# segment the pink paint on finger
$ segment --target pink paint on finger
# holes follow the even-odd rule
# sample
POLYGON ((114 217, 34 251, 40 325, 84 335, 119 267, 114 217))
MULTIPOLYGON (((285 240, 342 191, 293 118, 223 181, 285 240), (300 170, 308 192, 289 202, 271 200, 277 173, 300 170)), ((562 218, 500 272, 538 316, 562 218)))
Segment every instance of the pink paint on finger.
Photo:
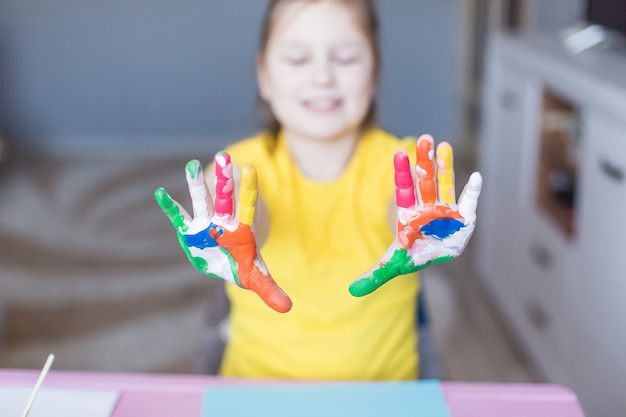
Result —
POLYGON ((407 208, 413 208, 416 202, 415 187, 410 169, 410 164, 408 156, 403 151, 398 151, 394 156, 395 185, 396 191, 396 203, 398 207, 407 208))
POLYGON ((214 206, 215 214, 219 216, 232 216, 233 212, 233 194, 234 186, 232 165, 230 155, 225 152, 218 152, 215 157, 215 173, 216 177, 215 182, 215 193, 214 206))

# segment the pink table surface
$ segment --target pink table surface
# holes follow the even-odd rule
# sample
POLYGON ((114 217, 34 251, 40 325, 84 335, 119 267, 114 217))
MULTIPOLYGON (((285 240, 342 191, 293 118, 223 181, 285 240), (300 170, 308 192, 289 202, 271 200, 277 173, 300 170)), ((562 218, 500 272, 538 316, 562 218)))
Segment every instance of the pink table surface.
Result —
MULTIPOLYGON (((110 389, 120 391, 120 396, 113 413, 112 417, 200 417, 203 391, 208 387, 238 384, 267 384, 273 382, 261 381, 228 379, 209 376, 157 374, 133 374, 51 371, 46 378, 43 387, 90 389, 110 389)), ((585 417, 574 393, 565 387, 555 385, 533 384, 499 384, 442 382, 442 387, 451 417, 585 417)), ((38 370, 18 370, 6 369, 0 371, 0 386, 24 386, 33 387, 39 374, 38 370)))

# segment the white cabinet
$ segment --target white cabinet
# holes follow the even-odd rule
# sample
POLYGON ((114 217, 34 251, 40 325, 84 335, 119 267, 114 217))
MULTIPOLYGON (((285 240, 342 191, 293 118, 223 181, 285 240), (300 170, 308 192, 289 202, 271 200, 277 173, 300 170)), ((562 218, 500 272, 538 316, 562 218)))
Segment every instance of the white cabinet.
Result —
POLYGON ((604 51, 590 51, 570 57, 555 40, 516 38, 498 35, 490 41, 484 92, 483 127, 480 142, 480 169, 484 177, 484 185, 479 208, 475 247, 476 262, 480 276, 524 350, 549 381, 566 385, 575 390, 588 414, 595 417, 626 415, 626 57, 604 51))
POLYGON ((490 152, 495 157, 488 157, 481 168, 484 179, 484 190, 491 190, 482 194, 480 205, 482 212, 480 216, 491 220, 482 222, 476 233, 476 240, 488 249, 477 252, 481 259, 479 265, 488 269, 490 273, 481 275, 486 279, 505 312, 510 315, 513 304, 509 298, 515 296, 511 290, 518 284, 511 271, 517 269, 516 242, 510 239, 504 240, 498 238, 499 228, 504 227, 513 235, 521 234, 521 223, 516 220, 521 214, 518 198, 520 192, 517 172, 521 170, 522 133, 524 128, 524 112, 523 107, 526 100, 526 87, 523 76, 508 68, 494 66, 492 73, 499 81, 487 92, 489 99, 498 109, 498 123, 492 123, 487 127, 490 137, 511 137, 511 141, 492 141, 490 152))
POLYGON ((572 319, 576 323, 577 331, 572 334, 572 359, 575 363, 573 387, 580 392, 581 399, 595 409, 604 410, 603 415, 611 416, 626 415, 626 123, 616 121, 601 114, 593 114, 591 110, 586 125, 586 144, 584 166, 585 174, 581 186, 585 196, 581 203, 580 234, 580 272, 576 284, 579 296, 577 309, 573 312, 572 319))

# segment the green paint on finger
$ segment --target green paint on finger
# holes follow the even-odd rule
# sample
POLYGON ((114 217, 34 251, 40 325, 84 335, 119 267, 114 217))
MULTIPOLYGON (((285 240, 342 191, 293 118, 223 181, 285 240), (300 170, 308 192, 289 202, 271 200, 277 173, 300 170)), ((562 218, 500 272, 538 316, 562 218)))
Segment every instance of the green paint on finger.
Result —
POLYGON ((407 250, 405 249, 397 249, 393 254, 390 260, 372 272, 371 276, 364 277, 353 282, 349 287, 349 291, 353 296, 360 297, 368 294, 374 291, 394 277, 408 273, 417 271, 417 270, 407 250))
POLYGON ((179 207, 176 205, 167 192, 164 188, 160 187, 155 191, 154 195, 157 203, 176 229, 183 232, 187 230, 187 227, 184 222, 184 218, 180 211, 179 207))
POLYGON ((186 165, 186 170, 192 180, 195 180, 198 176, 201 170, 201 165, 199 161, 197 160, 190 160, 186 165))
POLYGON ((371 276, 364 277, 353 282, 349 288, 349 292, 356 297, 360 297, 371 293, 392 279, 398 276, 420 271, 432 264, 438 264, 447 262, 455 258, 451 255, 445 256, 432 260, 420 265, 416 265, 406 249, 397 249, 393 254, 390 260, 372 272, 371 276))

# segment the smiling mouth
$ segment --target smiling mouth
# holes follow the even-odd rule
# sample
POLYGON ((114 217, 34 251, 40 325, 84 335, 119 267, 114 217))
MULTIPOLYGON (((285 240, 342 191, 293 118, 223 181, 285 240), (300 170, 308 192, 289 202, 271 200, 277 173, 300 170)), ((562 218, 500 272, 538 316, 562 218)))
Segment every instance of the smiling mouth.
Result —
POLYGON ((304 100, 302 103, 305 108, 311 111, 318 113, 329 113, 335 111, 341 107, 344 102, 340 99, 336 99, 328 98, 330 99, 322 98, 316 99, 304 100))

